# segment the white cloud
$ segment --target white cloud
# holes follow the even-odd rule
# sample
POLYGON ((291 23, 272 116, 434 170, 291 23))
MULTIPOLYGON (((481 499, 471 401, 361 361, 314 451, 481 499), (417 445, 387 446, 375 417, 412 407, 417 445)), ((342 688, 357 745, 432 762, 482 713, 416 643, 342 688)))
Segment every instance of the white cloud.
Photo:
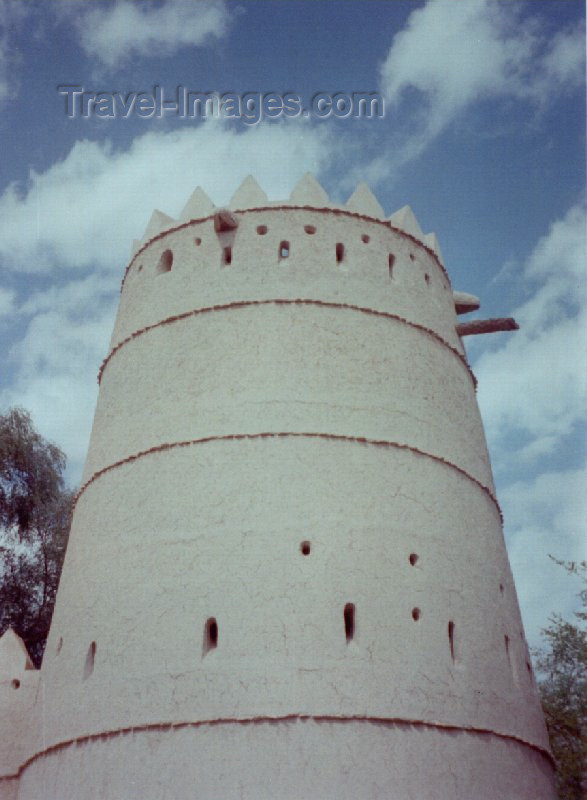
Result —
POLYGON ((516 453, 516 457, 531 460, 552 451, 583 417, 587 392, 586 365, 584 345, 587 329, 587 315, 585 309, 584 271, 586 260, 585 210, 576 205, 560 220, 555 221, 547 235, 540 239, 525 265, 523 278, 530 287, 531 294, 528 300, 512 313, 521 325, 520 331, 508 338, 502 346, 494 347, 488 343, 487 348, 475 361, 474 367, 479 379, 479 400, 489 437, 498 448, 511 451, 512 432, 523 433, 525 447, 516 453))
POLYGON ((417 111, 408 112, 407 117, 411 126, 405 142, 387 162, 384 178, 393 167, 417 157, 431 142, 472 103, 490 97, 514 98, 542 106, 570 87, 579 86, 584 79, 584 33, 580 27, 560 31, 549 40, 538 17, 521 18, 519 5, 485 0, 458 2, 451 0, 430 0, 425 6, 412 12, 405 29, 396 34, 381 71, 381 84, 391 112, 407 97, 416 92, 419 100, 417 111))
POLYGON ((7 361, 17 365, 16 375, 9 388, 0 393, 0 406, 4 408, 18 404, 30 411, 36 426, 43 436, 57 443, 68 454, 69 474, 74 484, 78 482, 87 448, 97 390, 96 376, 99 365, 107 349, 112 327, 116 302, 110 297, 102 300, 94 297, 88 289, 84 306, 88 311, 80 319, 75 305, 43 311, 32 318, 22 339, 11 348, 7 361))
POLYGON ((553 466, 584 419, 587 394, 587 375, 584 345, 587 331, 584 284, 586 236, 584 208, 575 205, 540 239, 524 264, 519 280, 526 285, 529 298, 512 313, 522 327, 501 343, 497 340, 478 342, 481 353, 473 364, 479 383, 478 398, 493 456, 493 463, 500 485, 499 496, 504 512, 509 554, 528 637, 533 646, 539 645, 539 630, 546 626, 549 614, 559 612, 570 619, 576 604, 574 581, 549 559, 548 554, 565 561, 587 558, 587 507, 587 470, 553 466), (503 475, 525 476, 507 484, 503 475))
POLYGON ((29 410, 39 431, 47 438, 57 443, 68 455, 70 477, 76 484, 86 452, 97 390, 96 376, 99 365, 107 350, 118 299, 118 287, 110 276, 94 273, 84 278, 32 293, 23 304, 12 309, 14 320, 25 320, 25 333, 9 350, 6 356, 7 365, 15 367, 16 373, 9 387, 0 392, 0 408, 19 405, 29 410))
MULTIPOLYGON (((585 209, 579 205, 572 206, 563 218, 553 222, 547 234, 540 238, 529 259, 526 272, 528 277, 535 279, 540 279, 560 276, 564 279, 573 278, 579 286, 583 273, 586 242, 585 231, 585 209)), ((586 290, 581 286, 583 292, 586 290)))
POLYGON ((262 124, 237 132, 221 120, 210 120, 194 128, 184 128, 178 131, 148 133, 134 140, 128 151, 116 150, 108 143, 78 141, 66 157, 43 173, 32 172, 25 190, 12 183, 0 197, 0 262, 5 268, 34 273, 48 272, 57 267, 75 269, 94 267, 120 272, 129 256, 131 240, 142 236, 154 204, 170 215, 178 214, 197 184, 201 184, 217 204, 225 203, 247 173, 251 172, 270 194, 285 198, 297 179, 306 171, 318 172, 329 160, 332 147, 325 128, 314 128, 303 121, 286 124, 262 124))
POLYGON ((587 560, 587 538, 585 534, 585 522, 587 518, 587 470, 567 470, 559 472, 545 472, 532 480, 515 482, 500 493, 508 530, 508 549, 528 638, 532 646, 538 645, 540 629, 547 625, 548 615, 560 613, 569 620, 573 620, 573 613, 578 607, 577 594, 581 587, 559 566, 553 563, 549 556, 565 561, 587 560))
POLYGON ((38 292, 31 293, 18 309, 19 315, 33 316, 53 310, 63 314, 75 315, 79 317, 85 317, 94 310, 98 301, 102 302, 106 298, 113 298, 117 293, 119 288, 111 276, 100 273, 93 273, 81 280, 75 280, 63 285, 55 285, 38 292))
MULTIPOLYGON (((488 434, 498 448, 511 450, 512 431, 550 445, 534 448, 537 454, 552 451, 562 438, 570 434, 584 412, 586 391, 585 360, 583 345, 587 328, 587 316, 565 319, 537 333, 527 332, 523 329, 508 338, 508 342, 495 351, 485 352, 473 365, 479 380, 478 396, 488 434)), ((526 447, 521 455, 526 459, 532 452, 526 447)))
POLYGON ((162 4, 156 5, 150 2, 139 2, 127 0, 117 0, 100 6, 77 2, 57 3, 54 9, 58 17, 70 19, 77 31, 80 44, 88 56, 95 58, 108 68, 113 69, 137 57, 159 57, 173 54, 180 48, 202 46, 212 40, 222 38, 227 31, 229 20, 228 8, 222 0, 165 0, 162 4))
POLYGON ((556 34, 545 53, 543 62, 544 80, 551 80, 562 85, 566 82, 576 84, 582 77, 580 72, 585 60, 585 31, 578 27, 569 31, 561 31, 556 34))

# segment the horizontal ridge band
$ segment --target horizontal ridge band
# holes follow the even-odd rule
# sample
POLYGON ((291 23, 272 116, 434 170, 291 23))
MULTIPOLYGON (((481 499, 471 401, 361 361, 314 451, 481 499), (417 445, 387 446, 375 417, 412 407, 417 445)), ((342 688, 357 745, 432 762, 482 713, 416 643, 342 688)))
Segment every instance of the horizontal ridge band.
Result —
POLYGON ((324 308, 348 310, 384 318, 400 323, 429 336, 449 350, 458 358, 469 374, 474 386, 476 386, 477 381, 465 356, 432 329, 418 323, 410 321, 396 314, 376 309, 344 303, 298 298, 300 299, 271 299, 240 301, 197 308, 171 316, 135 331, 116 344, 110 351, 103 361, 99 369, 97 379, 100 384, 105 369, 111 359, 120 349, 131 341, 154 329, 193 317, 209 313, 227 311, 257 306, 274 305, 306 305, 324 308))
POLYGON ((549 750, 514 734, 505 733, 486 728, 407 718, 395 718, 358 715, 345 716, 300 714, 293 714, 278 716, 263 715, 241 718, 235 717, 206 719, 194 721, 150 723, 104 731, 60 741, 29 757, 21 766, 17 774, 2 776, 0 780, 18 777, 30 764, 42 757, 74 745, 78 745, 88 742, 137 732, 174 730, 191 727, 195 728, 205 726, 271 724, 311 721, 318 723, 363 723, 389 726, 404 725, 435 730, 442 732, 460 732, 472 735, 488 735, 532 749, 554 765, 554 760, 549 750))
POLYGON ((317 438, 326 440, 339 441, 382 447, 401 449, 438 462, 454 470, 475 484, 488 496, 495 506, 503 524, 503 515, 496 497, 490 488, 459 466, 441 457, 407 444, 386 440, 381 440, 364 437, 322 433, 316 432, 260 432, 258 433, 217 435, 190 440, 159 444, 126 457, 96 471, 80 488, 75 498, 75 504, 87 488, 97 479, 106 473, 125 464, 130 463, 151 454, 167 451, 173 449, 221 441, 230 441, 251 440, 267 438, 317 438))

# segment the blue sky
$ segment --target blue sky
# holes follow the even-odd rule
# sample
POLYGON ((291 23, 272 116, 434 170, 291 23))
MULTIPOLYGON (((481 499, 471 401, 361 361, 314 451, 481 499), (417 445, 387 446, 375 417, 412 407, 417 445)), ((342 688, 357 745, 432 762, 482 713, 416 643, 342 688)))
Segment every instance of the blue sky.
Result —
POLYGON ((388 215, 409 203, 425 232, 435 231, 454 287, 481 297, 480 317, 515 315, 522 330, 466 339, 469 357, 479 380, 479 398, 506 523, 505 533, 530 644, 553 610, 571 615, 578 586, 547 559, 549 553, 566 560, 586 559, 585 382, 585 6, 576 0, 515 1, 477 0, 410 2, 375 0, 291 0, 287 2, 62 2, 0 0, 0 341, 1 345, 0 410, 18 403, 30 410, 39 430, 66 450, 70 484, 77 485, 85 456, 97 390, 96 371, 108 347, 120 282, 134 238, 141 238, 154 206, 175 217, 196 185, 201 185, 218 205, 226 203, 244 177, 252 172, 272 200, 286 197, 304 172, 314 171, 334 202, 345 202, 359 180, 367 180, 388 215), (152 92, 159 85, 170 99, 180 85, 193 92, 245 93, 294 92, 307 104, 316 93, 378 92, 385 100, 385 116, 370 119, 315 117, 264 119, 253 125, 238 119, 182 119, 170 112, 160 117, 69 117, 58 85, 79 85, 89 92, 152 92))

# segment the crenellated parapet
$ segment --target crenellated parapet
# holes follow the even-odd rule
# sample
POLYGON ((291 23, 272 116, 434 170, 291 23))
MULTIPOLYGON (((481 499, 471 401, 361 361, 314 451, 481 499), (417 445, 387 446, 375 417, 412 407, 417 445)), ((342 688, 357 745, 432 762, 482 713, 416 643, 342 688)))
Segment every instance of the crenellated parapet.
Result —
POLYGON ((177 221, 155 210, 141 241, 135 243, 135 252, 125 274, 119 317, 112 339, 112 347, 145 326, 198 307, 207 307, 252 299, 311 299, 343 302, 397 315, 433 331, 462 354, 462 344, 451 319, 454 314, 454 300, 435 235, 424 235, 412 211, 406 206, 385 219, 381 206, 365 184, 359 185, 344 207, 330 203, 327 194, 314 178, 307 174, 293 190, 288 200, 271 202, 250 175, 237 190, 228 209, 216 208, 201 189, 197 188, 177 221), (222 215, 231 214, 232 224, 221 223, 222 215))
POLYGON ((248 175, 232 197, 229 208, 216 207, 200 186, 195 189, 177 220, 158 210, 153 212, 142 239, 133 241, 132 258, 126 269, 121 288, 130 283, 121 305, 143 308, 142 316, 124 315, 128 326, 139 325, 133 331, 115 327, 111 344, 114 349, 136 332, 152 326, 157 313, 169 316, 184 313, 187 298, 208 299, 208 305, 222 305, 229 298, 251 291, 251 283, 258 294, 260 278, 268 295, 272 291, 287 295, 306 292, 345 297, 348 303, 361 300, 434 331, 463 355, 462 336, 518 328, 513 318, 482 320, 479 325, 454 324, 444 305, 460 314, 479 309, 479 299, 470 294, 451 291, 436 233, 424 234, 411 208, 407 204, 386 218, 381 205, 365 183, 359 184, 344 206, 331 203, 326 192, 311 174, 306 174, 295 187, 287 201, 270 201, 252 176, 248 175), (184 275, 171 286, 149 283, 147 277, 172 272, 184 275), (231 267, 230 274, 219 276, 224 267, 231 267), (428 289, 419 294, 422 277, 428 289), (391 293, 388 281, 395 281, 391 293), (246 263, 246 275, 240 271, 246 263))

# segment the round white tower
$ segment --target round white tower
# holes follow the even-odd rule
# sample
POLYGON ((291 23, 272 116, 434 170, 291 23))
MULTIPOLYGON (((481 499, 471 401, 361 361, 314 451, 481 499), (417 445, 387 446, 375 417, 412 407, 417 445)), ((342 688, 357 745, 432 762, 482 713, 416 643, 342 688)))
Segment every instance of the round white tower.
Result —
MULTIPOLYGON (((40 680, 38 734, 31 736, 20 777, 20 800, 160 800, 168 799, 386 800, 539 800, 553 797, 551 759, 503 538, 501 521, 470 368, 457 329, 456 302, 433 234, 424 237, 407 206, 387 220, 376 200, 362 184, 343 209, 332 205, 316 180, 306 175, 285 203, 270 203, 252 178, 245 180, 228 209, 218 209, 197 189, 178 222, 156 212, 126 271, 110 352, 102 365, 94 428, 40 680)), ((459 296, 462 309, 474 307, 474 298, 459 296)))

